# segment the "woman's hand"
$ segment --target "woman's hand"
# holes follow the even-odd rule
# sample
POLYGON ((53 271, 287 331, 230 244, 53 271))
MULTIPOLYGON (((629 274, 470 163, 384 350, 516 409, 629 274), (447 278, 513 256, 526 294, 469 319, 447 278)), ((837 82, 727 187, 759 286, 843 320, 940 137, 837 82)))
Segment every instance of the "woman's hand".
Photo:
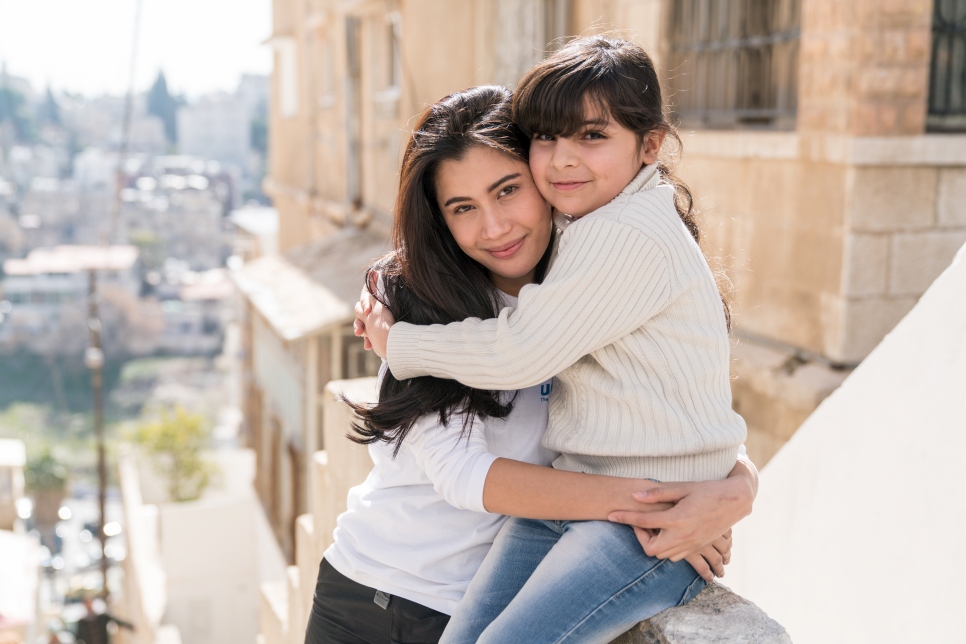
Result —
POLYGON ((740 459, 730 477, 724 480, 695 483, 668 483, 633 495, 634 499, 643 503, 675 503, 674 507, 668 510, 648 513, 626 512, 614 512, 609 515, 609 520, 652 531, 648 533, 637 532, 647 555, 678 561, 700 552, 730 530, 733 525, 750 513, 757 488, 757 471, 740 459), (646 534, 648 538, 643 540, 642 534, 646 534))

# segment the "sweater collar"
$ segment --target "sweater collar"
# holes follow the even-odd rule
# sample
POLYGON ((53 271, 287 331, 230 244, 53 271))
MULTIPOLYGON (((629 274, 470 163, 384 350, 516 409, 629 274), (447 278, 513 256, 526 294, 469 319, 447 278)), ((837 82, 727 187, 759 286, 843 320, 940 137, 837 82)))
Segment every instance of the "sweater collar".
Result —
POLYGON ((661 175, 658 169, 658 163, 643 166, 632 181, 622 190, 619 196, 625 196, 651 189, 660 184, 661 179, 661 175))

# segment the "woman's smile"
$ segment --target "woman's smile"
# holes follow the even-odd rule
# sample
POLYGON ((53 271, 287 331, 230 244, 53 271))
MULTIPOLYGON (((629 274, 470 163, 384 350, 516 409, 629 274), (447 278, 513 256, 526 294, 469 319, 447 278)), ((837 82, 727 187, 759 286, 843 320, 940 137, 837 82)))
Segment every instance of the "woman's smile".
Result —
POLYGON ((522 248, 527 236, 524 236, 511 242, 497 246, 484 249, 498 259, 502 259, 511 257, 515 254, 522 248))

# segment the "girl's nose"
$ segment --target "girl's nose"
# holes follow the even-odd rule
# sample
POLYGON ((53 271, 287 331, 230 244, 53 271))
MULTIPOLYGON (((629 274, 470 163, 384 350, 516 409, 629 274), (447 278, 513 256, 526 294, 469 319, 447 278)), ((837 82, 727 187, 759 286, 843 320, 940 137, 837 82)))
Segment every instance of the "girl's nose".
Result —
POLYGON ((574 142, 568 138, 562 137, 558 137, 554 142, 551 158, 551 164, 556 168, 564 168, 577 165, 578 156, 577 155, 577 148, 574 142))

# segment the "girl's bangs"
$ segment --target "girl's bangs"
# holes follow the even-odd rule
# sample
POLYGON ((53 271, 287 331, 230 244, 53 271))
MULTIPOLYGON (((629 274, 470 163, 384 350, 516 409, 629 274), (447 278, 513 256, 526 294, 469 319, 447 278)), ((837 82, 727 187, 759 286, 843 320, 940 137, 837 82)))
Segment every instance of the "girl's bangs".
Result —
POLYGON ((610 116, 611 92, 606 76, 602 77, 599 70, 591 68, 559 70, 554 74, 548 74, 531 85, 518 90, 518 98, 514 106, 515 118, 518 125, 529 138, 536 134, 568 137, 586 129, 588 117, 586 106, 596 108, 597 116, 604 119, 610 116))

